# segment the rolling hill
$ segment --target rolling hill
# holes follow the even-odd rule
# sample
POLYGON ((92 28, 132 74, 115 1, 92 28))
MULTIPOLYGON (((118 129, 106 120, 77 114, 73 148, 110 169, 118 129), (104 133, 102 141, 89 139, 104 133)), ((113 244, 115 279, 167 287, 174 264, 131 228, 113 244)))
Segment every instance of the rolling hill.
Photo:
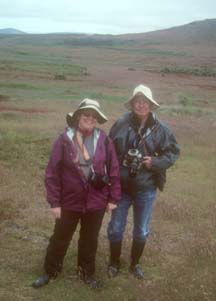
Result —
POLYGON ((174 42, 178 44, 184 42, 184 44, 190 44, 194 43, 205 44, 206 42, 211 44, 216 42, 216 19, 209 19, 201 21, 195 21, 191 23, 166 29, 149 32, 145 33, 133 34, 119 35, 118 37, 123 40, 144 41, 152 41, 156 40, 159 42, 167 43, 174 42))
POLYGON ((86 34, 78 33, 60 33, 38 34, 27 34, 19 30, 11 28, 4 29, 0 29, 0 34, 15 35, 24 35, 27 40, 32 40, 32 38, 40 43, 43 43, 43 40, 46 44, 50 41, 51 44, 63 44, 81 46, 112 46, 122 42, 123 41, 130 44, 136 43, 153 44, 178 44, 182 43, 185 45, 197 44, 201 44, 205 45, 207 43, 211 45, 216 43, 216 19, 207 19, 200 21, 195 21, 191 23, 166 29, 154 31, 143 33, 125 34, 119 35, 86 34))
POLYGON ((18 35, 26 34, 25 32, 12 28, 3 28, 5 29, 0 29, 0 34, 4 34, 9 35, 7 34, 11 35, 9 34, 15 35, 20 34, 18 35))

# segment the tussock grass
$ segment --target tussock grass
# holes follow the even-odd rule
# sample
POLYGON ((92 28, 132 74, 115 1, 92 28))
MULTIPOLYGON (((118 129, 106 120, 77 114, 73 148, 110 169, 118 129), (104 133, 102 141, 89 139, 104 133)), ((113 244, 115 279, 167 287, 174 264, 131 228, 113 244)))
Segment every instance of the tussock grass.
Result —
MULTIPOLYGON (((21 46, 1 48, 1 65, 6 57, 9 68, 2 69, 3 75, 0 79, 1 95, 7 95, 10 100, 7 104, 5 99, 1 99, 0 124, 0 242, 1 246, 0 267, 0 300, 7 300, 126 300, 170 301, 201 300, 215 300, 216 293, 215 284, 216 275, 215 251, 216 247, 215 230, 216 225, 215 218, 216 172, 215 109, 214 82, 208 77, 208 83, 201 77, 192 93, 186 92, 185 79, 178 77, 178 87, 175 80, 168 76, 158 78, 156 74, 141 74, 137 69, 132 72, 127 70, 128 66, 135 66, 134 56, 125 50, 125 56, 113 56, 112 46, 107 52, 92 50, 85 45, 85 49, 74 49, 70 44, 65 50, 61 46, 52 49, 42 35, 37 41, 31 37, 27 37, 29 44, 23 48, 24 37, 19 40, 21 46), (174 167, 169 170, 165 192, 159 194, 154 206, 150 236, 141 262, 145 271, 145 281, 137 281, 128 273, 133 219, 131 210, 128 217, 128 224, 125 232, 121 274, 118 278, 109 280, 106 275, 106 269, 109 259, 106 229, 110 217, 106 214, 100 235, 97 262, 97 275, 106 284, 100 292, 94 292, 81 283, 76 276, 76 263, 78 228, 65 259, 64 270, 57 280, 40 290, 31 289, 31 283, 42 271, 43 260, 48 240, 53 230, 54 221, 45 200, 44 181, 44 169, 47 163, 53 140, 60 134, 65 126, 65 114, 73 110, 82 98, 89 97, 100 99, 104 110, 111 120, 103 127, 107 132, 111 125, 123 111, 122 102, 126 101, 131 91, 131 86, 141 82, 152 84, 161 95, 170 97, 158 112, 163 120, 170 122, 181 146, 181 158, 174 167), (91 75, 87 78, 78 74, 73 80, 69 79, 58 81, 53 80, 53 74, 62 74, 57 62, 65 64, 73 56, 71 63, 79 66, 80 58, 84 59, 84 63, 91 75), (54 68, 48 64, 47 55, 53 55, 54 68), (101 77, 98 76, 95 62, 102 67, 101 77), (45 78, 40 78, 37 72, 42 67, 45 78), (24 67, 32 71, 27 74, 21 68, 22 62, 24 67), (125 68, 123 73, 115 73, 120 66, 125 68), (130 74, 124 77, 125 69, 130 74), (12 109, 7 111, 6 105, 12 109), (39 40, 43 42, 42 48, 39 40), (115 69, 116 62, 119 67, 115 69)), ((164 49, 164 53, 154 52, 154 57, 166 56, 185 57, 181 51, 176 55, 164 49)), ((158 67, 158 61, 153 62, 158 67)))
POLYGON ((175 116, 182 115, 182 116, 189 115, 199 117, 204 116, 213 117, 214 119, 216 111, 214 107, 214 100, 202 100, 196 96, 189 94, 191 93, 182 92, 180 93, 176 93, 176 99, 175 103, 174 103, 167 105, 164 104, 160 111, 163 114, 167 114, 171 116, 175 116), (212 101, 212 105, 208 105, 211 103, 212 101))
MULTIPOLYGON (((179 137, 182 148, 182 157, 175 167, 168 171, 168 180, 165 192, 160 194, 155 204, 152 221, 152 233, 147 244, 142 262, 146 273, 145 281, 138 282, 128 272, 128 264, 130 253, 132 225, 132 211, 128 216, 129 221, 125 235, 124 246, 122 256, 122 269, 119 278, 109 280, 106 276, 106 267, 108 263, 108 244, 106 236, 106 227, 110 217, 106 215, 100 235, 97 263, 97 275, 106 284, 101 292, 94 292, 85 287, 76 277, 76 253, 78 233, 74 237, 65 260, 64 270, 60 277, 41 290, 35 291, 30 286, 31 282, 41 273, 44 256, 49 237, 52 233, 53 221, 44 197, 43 178, 44 168, 48 159, 52 138, 44 139, 44 135, 37 127, 37 120, 33 118, 33 122, 26 133, 21 127, 19 131, 11 130, 9 132, 1 131, 1 137, 4 147, 1 151, 1 173, 5 175, 2 185, 2 193, 0 200, 2 210, 0 215, 2 228, 1 241, 7 241, 2 250, 0 263, 4 273, 0 273, 1 285, 1 299, 11 299, 15 294, 18 300, 38 299, 47 300, 57 300, 61 297, 65 300, 117 300, 143 300, 143 294, 149 300, 214 300, 215 292, 214 283, 215 271, 213 267, 215 263, 214 252, 216 242, 214 238, 215 221, 213 212, 214 204, 214 168, 215 160, 213 144, 208 150, 208 157, 203 158, 212 136, 205 136, 201 142, 195 135, 191 141, 184 140, 184 136, 179 137)), ((46 123, 43 118, 40 122, 46 123)))
POLYGON ((37 87, 29 84, 21 83, 1 83, 0 86, 0 88, 4 88, 17 89, 29 89, 31 90, 38 89, 37 87))
POLYGON ((174 73, 187 74, 191 74, 197 76, 203 76, 216 77, 216 70, 208 67, 199 67, 195 68, 185 67, 165 67, 160 71, 163 73, 174 73))

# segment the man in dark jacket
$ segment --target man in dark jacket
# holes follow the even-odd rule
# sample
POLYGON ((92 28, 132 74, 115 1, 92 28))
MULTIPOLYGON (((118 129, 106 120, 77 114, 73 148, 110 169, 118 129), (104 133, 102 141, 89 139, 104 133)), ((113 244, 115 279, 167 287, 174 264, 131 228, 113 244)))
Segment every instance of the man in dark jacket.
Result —
POLYGON ((130 272, 137 278, 141 279, 145 276, 139 264, 149 232, 149 226, 152 208, 156 195, 157 188, 163 190, 166 178, 166 169, 173 165, 179 156, 179 148, 174 136, 168 127, 157 119, 156 115, 152 111, 160 106, 153 98, 151 90, 147 87, 143 85, 139 85, 135 89, 131 98, 125 105, 130 111, 125 114, 111 127, 110 136, 114 143, 119 161, 120 165, 120 175, 122 191, 122 196, 117 208, 113 210, 111 220, 108 226, 108 238, 110 242, 110 262, 108 268, 108 275, 113 278, 118 274, 120 266, 120 258, 123 235, 125 229, 129 207, 132 205, 134 217, 133 239, 131 253, 130 272))

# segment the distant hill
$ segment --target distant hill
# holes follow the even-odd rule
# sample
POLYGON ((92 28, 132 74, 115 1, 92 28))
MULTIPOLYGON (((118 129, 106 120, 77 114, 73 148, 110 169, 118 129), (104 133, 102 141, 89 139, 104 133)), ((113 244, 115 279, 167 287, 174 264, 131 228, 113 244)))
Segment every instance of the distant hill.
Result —
POLYGON ((20 34, 18 35, 23 34, 27 34, 24 32, 16 29, 10 28, 3 28, 5 29, 0 29, 0 34, 8 34, 6 35, 11 34, 20 34))
POLYGON ((195 45, 201 45, 205 47, 216 45, 216 19, 206 19, 208 20, 196 21, 183 25, 161 30, 154 31, 143 33, 136 33, 116 35, 108 35, 94 34, 90 35, 84 34, 77 35, 71 34, 59 35, 59 39, 61 36, 64 40, 64 43, 70 45, 85 46, 103 46, 105 47, 117 45, 124 43, 126 44, 135 45, 152 46, 157 47, 157 45, 171 46, 172 45, 180 46, 188 45, 186 46, 195 45))
POLYGON ((93 34, 71 33, 60 33, 38 34, 27 34, 24 32, 14 29, 1 29, 0 34, 8 35, 11 43, 14 35, 19 35, 19 38, 16 36, 14 43, 25 45, 24 44, 54 46, 59 45, 83 47, 119 47, 125 46, 142 48, 143 47, 147 47, 173 49, 182 49, 185 47, 193 47, 194 52, 198 46, 199 49, 210 49, 212 52, 216 46, 216 19, 209 19, 201 21, 197 21, 187 24, 166 29, 142 33, 116 35, 106 34, 93 34))
POLYGON ((216 43, 216 19, 209 19, 201 21, 195 21, 191 23, 180 26, 145 33, 133 34, 129 34, 119 35, 118 37, 124 40, 131 40, 138 41, 147 40, 151 41, 152 40, 156 40, 163 43, 168 42, 173 42, 178 43, 183 41, 185 45, 186 44, 199 43, 199 44, 206 43, 216 43))

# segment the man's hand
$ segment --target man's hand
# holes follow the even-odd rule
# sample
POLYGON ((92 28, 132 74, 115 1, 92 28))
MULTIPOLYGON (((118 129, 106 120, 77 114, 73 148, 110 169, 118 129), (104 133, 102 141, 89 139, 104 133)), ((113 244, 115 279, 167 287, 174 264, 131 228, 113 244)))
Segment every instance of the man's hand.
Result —
POLYGON ((152 165, 152 158, 149 156, 145 156, 143 159, 143 163, 144 165, 147 169, 151 169, 152 165))
POLYGON ((113 212, 111 211, 114 210, 117 206, 117 205, 112 203, 108 203, 106 208, 106 212, 109 213, 113 212))
POLYGON ((55 208, 51 208, 51 211, 53 215, 56 219, 60 219, 61 217, 61 207, 57 207, 55 208))

